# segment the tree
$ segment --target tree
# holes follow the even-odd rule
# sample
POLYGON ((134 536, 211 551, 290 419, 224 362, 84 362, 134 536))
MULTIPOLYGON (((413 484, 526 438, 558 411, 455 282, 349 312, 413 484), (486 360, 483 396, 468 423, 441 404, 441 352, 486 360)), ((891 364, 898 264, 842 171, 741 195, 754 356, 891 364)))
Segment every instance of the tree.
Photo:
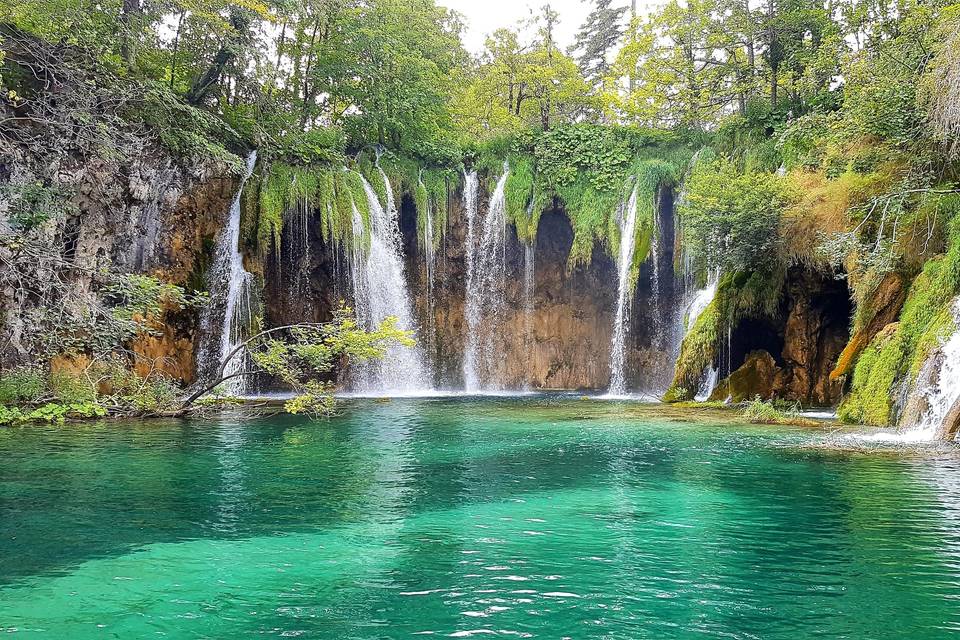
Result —
POLYGON ((414 343, 411 332, 396 328, 396 317, 388 317, 375 329, 368 331, 359 327, 350 308, 341 306, 330 323, 298 323, 265 329, 243 341, 221 360, 215 379, 201 384, 183 400, 181 407, 184 411, 228 380, 261 372, 279 379, 297 392, 298 396, 286 403, 286 411, 293 413, 328 413, 332 408, 334 386, 329 380, 335 368, 342 370, 352 363, 382 358, 393 345, 413 347, 414 343), (228 373, 230 363, 247 355, 252 367, 243 367, 235 373, 228 373))
POLYGON ((578 32, 573 50, 578 53, 577 62, 583 77, 595 87, 602 83, 610 68, 608 57, 610 53, 618 43, 624 32, 622 20, 626 7, 611 7, 612 0, 595 0, 595 5, 578 32))

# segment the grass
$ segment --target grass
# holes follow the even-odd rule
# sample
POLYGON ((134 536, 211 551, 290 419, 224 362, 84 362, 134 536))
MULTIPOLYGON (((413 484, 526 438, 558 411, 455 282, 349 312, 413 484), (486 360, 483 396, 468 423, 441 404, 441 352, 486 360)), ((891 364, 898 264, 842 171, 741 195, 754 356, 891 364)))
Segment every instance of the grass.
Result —
POLYGON ((765 401, 757 397, 744 408, 742 415, 747 421, 754 424, 820 426, 820 422, 806 418, 800 415, 800 405, 795 405, 788 409, 780 409, 773 401, 765 401))

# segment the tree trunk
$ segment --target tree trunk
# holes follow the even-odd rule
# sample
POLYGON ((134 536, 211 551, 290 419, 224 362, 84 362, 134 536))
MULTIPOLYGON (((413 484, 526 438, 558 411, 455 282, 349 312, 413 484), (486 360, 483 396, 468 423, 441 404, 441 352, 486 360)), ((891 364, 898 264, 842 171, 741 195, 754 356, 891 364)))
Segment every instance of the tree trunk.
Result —
POLYGON ((248 17, 241 9, 237 8, 231 12, 230 24, 236 33, 227 37, 226 41, 221 45, 211 63, 195 82, 186 95, 186 101, 194 106, 203 103, 213 89, 220 83, 223 72, 227 65, 237 57, 239 45, 246 34, 250 21, 248 17))
POLYGON ((134 68, 136 63, 137 46, 139 39, 140 20, 139 19, 142 13, 142 8, 139 0, 123 0, 120 15, 120 20, 123 32, 121 42, 121 55, 129 68, 134 68))
POLYGON ((174 89, 180 36, 185 15, 185 11, 181 11, 179 18, 176 32, 172 50, 172 55, 170 73, 170 80, 169 87, 172 92, 174 89))
POLYGON ((313 25, 306 66, 303 78, 303 87, 302 106, 300 122, 301 130, 305 129, 308 113, 308 101, 310 97, 309 87, 310 73, 314 56, 314 48, 316 44, 317 33, 319 28, 319 17, 317 17, 313 25))
MULTIPOLYGON (((633 94, 635 87, 635 68, 630 70, 628 77, 628 84, 629 96, 633 94)), ((636 0, 631 0, 631 5, 630 15, 631 17, 630 25, 631 32, 634 28, 637 14, 636 11, 636 0)))

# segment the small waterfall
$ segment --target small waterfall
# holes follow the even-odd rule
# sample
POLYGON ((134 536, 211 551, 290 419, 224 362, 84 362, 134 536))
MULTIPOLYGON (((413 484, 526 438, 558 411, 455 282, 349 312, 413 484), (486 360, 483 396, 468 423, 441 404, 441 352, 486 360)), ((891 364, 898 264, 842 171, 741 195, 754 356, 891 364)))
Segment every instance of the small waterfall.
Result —
POLYGON ((626 205, 621 204, 618 210, 617 219, 620 230, 620 245, 617 263, 618 267, 618 294, 610 359, 611 375, 608 393, 614 396, 624 395, 626 391, 625 359, 626 355, 626 340, 630 325, 629 311, 632 299, 632 284, 629 280, 634 254, 637 217, 638 184, 635 184, 626 205))
POLYGON ((927 406, 916 426, 900 433, 902 440, 910 442, 932 441, 940 437, 943 433, 945 419, 953 406, 960 398, 960 297, 953 301, 952 309, 957 329, 931 357, 936 359, 937 371, 932 383, 927 388, 918 390, 926 401, 927 406))
POLYGON ((654 226, 651 236, 650 243, 651 277, 651 317, 654 333, 652 346, 663 349, 665 341, 661 294, 660 277, 661 244, 662 240, 659 213, 654 213, 654 226))
POLYGON ((500 328, 505 302, 505 196, 506 181, 509 175, 509 165, 504 163, 503 172, 491 197, 481 230, 477 228, 477 193, 476 174, 471 172, 466 175, 464 199, 468 222, 467 245, 467 275, 465 309, 467 335, 463 366, 464 384, 467 391, 494 390, 499 389, 496 373, 502 353, 497 353, 497 344, 502 338, 500 328))
MULTIPOLYGON (((369 247, 365 252, 363 244, 355 244, 351 264, 356 316, 361 326, 372 329, 390 315, 397 318, 399 328, 413 331, 417 330, 411 298, 404 273, 398 215, 389 181, 384 177, 387 194, 386 208, 382 205, 372 186, 361 176, 370 211, 369 247)), ((377 361, 357 364, 353 373, 353 387, 356 391, 380 394, 420 392, 432 389, 432 378, 418 347, 393 346, 389 349, 385 357, 377 361)), ((362 237, 363 226, 361 217, 354 203, 354 238, 362 237)))
POLYGON ((479 185, 476 171, 464 171, 464 180, 463 203, 467 220, 466 255, 467 268, 465 294, 465 318, 467 322, 468 333, 465 344, 463 368, 464 385, 465 389, 475 389, 479 386, 475 366, 475 345, 470 323, 471 315, 471 297, 472 286, 475 276, 475 231, 478 203, 478 197, 479 185))
MULTIPOLYGON (((244 269, 242 255, 239 249, 242 188, 253 171, 258 154, 254 151, 247 157, 245 172, 230 208, 227 223, 218 236, 212 265, 207 275, 208 288, 210 300, 201 318, 201 340, 197 352, 198 379, 213 382, 223 359, 233 351, 247 338, 253 315, 251 293, 252 275, 244 269)), ((245 355, 236 357, 228 363, 224 371, 225 377, 242 372, 247 364, 245 355)), ((227 380, 223 385, 230 395, 240 395, 247 389, 243 377, 227 380)))
POLYGON ((712 364, 707 367, 702 384, 694 398, 696 401, 701 402, 707 401, 710 397, 715 389, 718 381, 719 373, 717 369, 712 364))
MULTIPOLYGON (((709 272, 707 283, 703 288, 694 291, 688 296, 689 300, 686 311, 682 319, 684 329, 683 333, 684 337, 692 330, 698 318, 714 299, 716 294, 719 281, 719 270, 714 270, 709 272)), ((711 363, 703 374, 703 381, 694 399, 698 401, 706 401, 714 391, 719 377, 719 371, 711 363)))
MULTIPOLYGON (((524 267, 523 290, 524 334, 524 346, 528 358, 533 357, 534 343, 533 321, 535 306, 534 298, 535 288, 535 237, 529 245, 524 245, 524 267)), ((529 388, 529 377, 527 384, 529 388)))
POLYGON ((688 333, 693 327, 697 319, 700 315, 709 305, 715 297, 719 280, 719 271, 714 271, 710 275, 704 288, 695 291, 691 297, 691 301, 688 305, 685 320, 685 333, 688 333))

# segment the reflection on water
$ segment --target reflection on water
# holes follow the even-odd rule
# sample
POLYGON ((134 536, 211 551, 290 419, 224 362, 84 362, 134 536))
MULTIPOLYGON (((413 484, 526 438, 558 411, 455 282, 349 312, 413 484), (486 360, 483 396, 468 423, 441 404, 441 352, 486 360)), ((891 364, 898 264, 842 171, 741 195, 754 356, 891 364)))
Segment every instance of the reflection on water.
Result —
POLYGON ((960 631, 960 461, 955 458, 827 451, 796 446, 822 436, 814 431, 724 423, 724 415, 705 418, 652 406, 537 396, 522 399, 454 398, 350 401, 342 417, 326 422, 284 417, 241 422, 228 418, 211 422, 162 421, 7 430, 0 442, 0 629, 48 638, 295 636, 321 638, 390 638, 426 634, 445 637, 756 638, 941 638, 960 631))

